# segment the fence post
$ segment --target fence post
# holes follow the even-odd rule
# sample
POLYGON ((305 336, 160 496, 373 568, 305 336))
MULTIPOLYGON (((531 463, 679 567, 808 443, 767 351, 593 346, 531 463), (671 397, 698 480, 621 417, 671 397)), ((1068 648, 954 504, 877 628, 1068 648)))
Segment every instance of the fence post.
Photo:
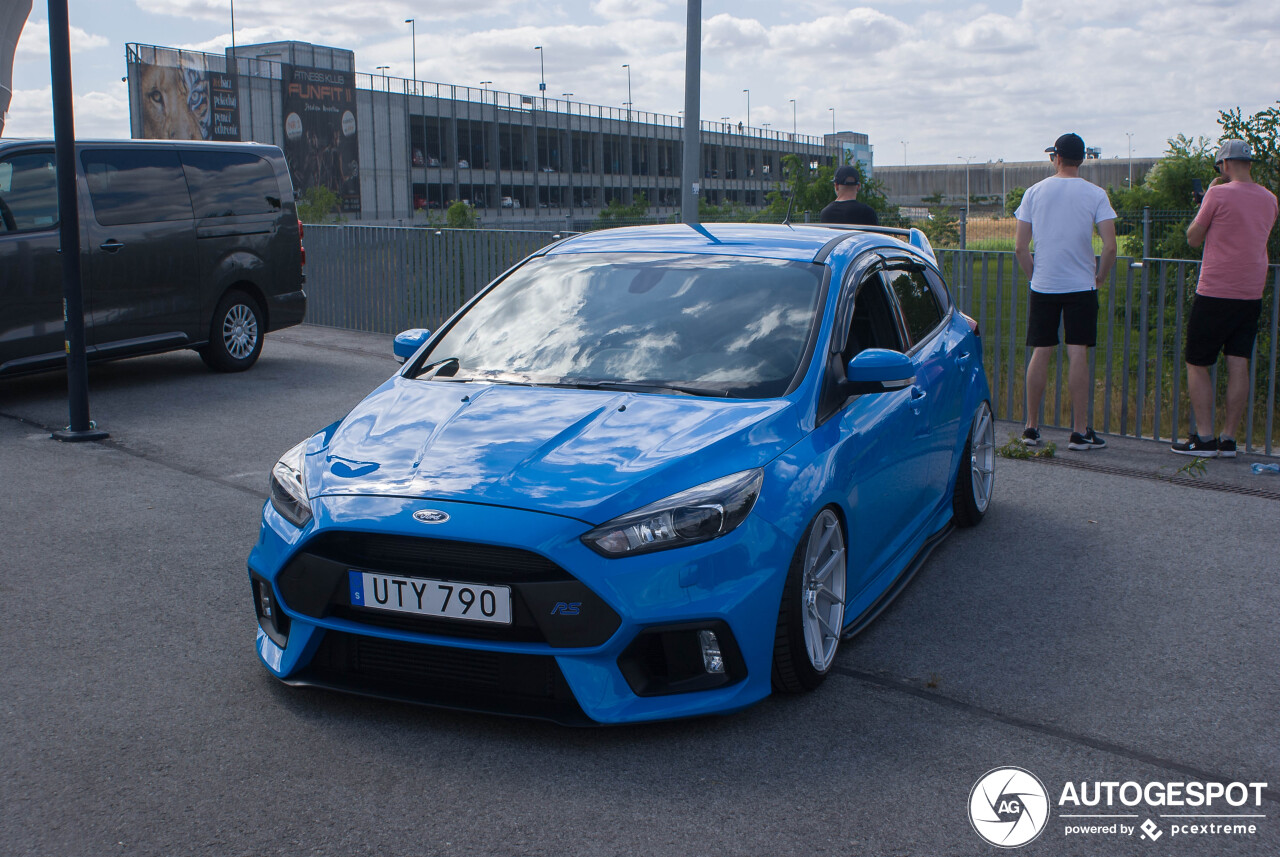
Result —
POLYGON ((1144 268, 1146 260, 1151 257, 1151 210, 1149 206, 1143 208, 1143 254, 1144 268))
POLYGON ((958 290, 961 296, 965 295, 971 272, 970 266, 971 264, 967 254, 967 209, 961 209, 959 213, 959 227, 960 253, 957 254, 958 260, 961 264, 958 271, 958 290))

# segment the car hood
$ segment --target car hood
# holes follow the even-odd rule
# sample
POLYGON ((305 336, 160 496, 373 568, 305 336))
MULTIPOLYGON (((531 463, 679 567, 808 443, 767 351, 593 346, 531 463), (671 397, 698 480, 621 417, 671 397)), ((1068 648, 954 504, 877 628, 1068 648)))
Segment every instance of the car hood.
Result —
POLYGON ((360 494, 464 501, 553 513, 598 523, 702 482, 767 463, 803 436, 790 400, 731 401, 656 394, 416 380, 395 376, 308 445, 306 477, 310 497, 360 494))

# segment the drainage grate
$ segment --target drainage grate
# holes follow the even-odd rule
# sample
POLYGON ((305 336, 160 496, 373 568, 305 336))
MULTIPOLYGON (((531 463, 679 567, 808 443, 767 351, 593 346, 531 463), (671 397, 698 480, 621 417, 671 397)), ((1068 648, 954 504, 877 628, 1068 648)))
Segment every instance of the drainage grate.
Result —
POLYGON ((1051 458, 1036 458, 1027 460, 1112 475, 1139 478, 1176 485, 1248 496, 1280 501, 1280 491, 1232 485, 1184 475, 1165 475, 1139 469, 1059 458, 1055 456, 1051 458))

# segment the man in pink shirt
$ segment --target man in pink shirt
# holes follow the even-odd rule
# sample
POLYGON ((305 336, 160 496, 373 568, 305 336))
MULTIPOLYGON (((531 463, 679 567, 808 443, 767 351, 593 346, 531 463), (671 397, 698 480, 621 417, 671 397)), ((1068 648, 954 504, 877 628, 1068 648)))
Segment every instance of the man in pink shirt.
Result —
POLYGON ((1267 240, 1277 216, 1277 197, 1251 178, 1251 152, 1246 141, 1231 138, 1223 143, 1214 162, 1220 175, 1213 180, 1188 231, 1188 242, 1194 247, 1204 246, 1202 265, 1187 328, 1185 352, 1189 392, 1197 430, 1184 442, 1171 445, 1174 453, 1204 457, 1236 457, 1235 437, 1249 397, 1249 370, 1268 267, 1267 240), (1213 434, 1212 409, 1214 392, 1209 372, 1221 351, 1227 356, 1228 382, 1223 429, 1220 437, 1213 434))

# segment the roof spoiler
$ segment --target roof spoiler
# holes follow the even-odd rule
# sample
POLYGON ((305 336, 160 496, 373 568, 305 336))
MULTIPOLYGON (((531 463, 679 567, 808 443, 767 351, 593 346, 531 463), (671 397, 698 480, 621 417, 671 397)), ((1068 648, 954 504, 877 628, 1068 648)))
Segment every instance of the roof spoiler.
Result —
MULTIPOLYGON (((866 232, 891 235, 918 250, 937 265, 937 260, 933 249, 927 237, 920 229, 912 227, 906 228, 880 226, 821 223, 814 225, 851 232, 866 232)), ((823 248, 826 253, 830 252, 827 248, 823 248)), ((839 243, 840 238, 832 243, 839 243)))

